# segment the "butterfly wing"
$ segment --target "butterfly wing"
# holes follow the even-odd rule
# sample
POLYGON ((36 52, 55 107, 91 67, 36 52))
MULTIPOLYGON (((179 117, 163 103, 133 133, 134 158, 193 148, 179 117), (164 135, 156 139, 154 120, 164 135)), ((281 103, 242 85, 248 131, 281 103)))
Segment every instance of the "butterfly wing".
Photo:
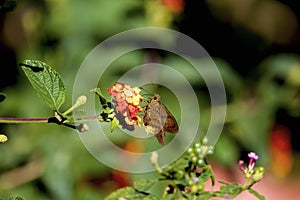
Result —
POLYGON ((159 131, 163 129, 164 125, 164 123, 162 119, 161 112, 161 104, 160 106, 159 102, 150 102, 145 111, 145 114, 143 118, 143 122, 145 126, 151 127, 151 128, 147 130, 149 130, 151 129, 153 134, 157 134, 159 131))
POLYGON ((155 134, 155 136, 160 144, 163 145, 164 145, 165 141, 165 132, 162 130, 160 130, 159 133, 155 134))
POLYGON ((162 108, 163 106, 166 113, 166 117, 164 125, 164 130, 171 133, 177 133, 178 131, 178 126, 177 122, 175 118, 166 107, 166 106, 163 105, 165 104, 161 104, 162 108))
POLYGON ((174 117, 169 111, 164 104, 162 104, 159 98, 159 95, 154 95, 149 103, 146 108, 143 120, 143 122, 146 127, 146 132, 154 134, 160 144, 164 144, 165 138, 165 131, 167 131, 171 133, 177 133, 178 131, 178 125, 175 118, 174 117))

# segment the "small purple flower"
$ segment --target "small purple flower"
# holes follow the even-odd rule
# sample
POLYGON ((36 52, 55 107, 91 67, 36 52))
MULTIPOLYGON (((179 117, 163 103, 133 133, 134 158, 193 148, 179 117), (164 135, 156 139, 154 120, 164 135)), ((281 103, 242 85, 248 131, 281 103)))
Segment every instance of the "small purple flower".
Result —
POLYGON ((249 161, 248 169, 251 171, 252 171, 255 165, 255 161, 258 160, 259 156, 255 153, 254 152, 250 152, 249 154, 248 152, 248 156, 250 160, 249 161))
POLYGON ((239 166, 240 170, 244 172, 247 176, 251 176, 252 173, 253 175, 255 165, 256 163, 256 159, 257 161, 259 157, 256 153, 252 152, 249 152, 248 155, 249 160, 246 162, 243 160, 239 160, 239 166))
POLYGON ((249 154, 248 152, 248 157, 251 159, 252 158, 256 160, 258 160, 259 156, 255 153, 254 152, 250 152, 249 154))

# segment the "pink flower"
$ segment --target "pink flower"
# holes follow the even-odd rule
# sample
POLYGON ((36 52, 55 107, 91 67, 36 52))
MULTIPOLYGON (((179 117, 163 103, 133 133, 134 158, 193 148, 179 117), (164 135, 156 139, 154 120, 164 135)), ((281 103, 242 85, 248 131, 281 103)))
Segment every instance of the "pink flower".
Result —
POLYGON ((248 170, 253 170, 253 169, 255 165, 255 161, 258 160, 259 156, 253 152, 249 152, 251 153, 248 153, 248 157, 250 158, 248 168, 250 169, 248 170))
POLYGON ((246 175, 247 176, 251 176, 253 174, 255 165, 256 164, 256 160, 258 160, 259 156, 255 153, 253 152, 252 152, 248 153, 248 155, 249 161, 245 162, 244 160, 239 160, 239 166, 240 170, 242 170, 246 175))

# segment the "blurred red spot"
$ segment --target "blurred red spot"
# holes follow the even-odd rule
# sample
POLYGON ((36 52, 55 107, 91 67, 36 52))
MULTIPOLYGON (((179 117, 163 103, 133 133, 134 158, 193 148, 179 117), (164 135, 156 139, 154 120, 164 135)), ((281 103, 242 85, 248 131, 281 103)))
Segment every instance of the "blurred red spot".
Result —
POLYGON ((272 131, 271 136, 270 147, 271 159, 272 163, 271 164, 272 172, 277 176, 281 178, 285 177, 291 172, 293 164, 293 159, 291 141, 291 136, 290 131, 286 126, 280 125, 275 125, 275 126, 272 131))
POLYGON ((185 4, 183 0, 162 0, 163 3, 171 12, 176 13, 181 13, 183 11, 185 4))

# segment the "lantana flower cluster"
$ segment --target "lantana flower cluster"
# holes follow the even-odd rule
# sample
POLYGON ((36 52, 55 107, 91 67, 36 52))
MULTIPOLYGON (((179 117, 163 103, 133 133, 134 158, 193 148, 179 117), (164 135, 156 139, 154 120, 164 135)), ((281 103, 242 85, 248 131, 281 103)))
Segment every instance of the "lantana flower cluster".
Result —
POLYGON ((115 82, 112 88, 107 88, 107 90, 111 92, 108 93, 115 98, 112 101, 115 105, 116 118, 122 126, 122 128, 130 130, 134 130, 134 125, 136 125, 140 126, 142 121, 138 114, 144 110, 140 107, 140 103, 143 99, 141 95, 140 96, 141 89, 138 87, 131 87, 130 85, 122 83, 116 82, 115 82))

